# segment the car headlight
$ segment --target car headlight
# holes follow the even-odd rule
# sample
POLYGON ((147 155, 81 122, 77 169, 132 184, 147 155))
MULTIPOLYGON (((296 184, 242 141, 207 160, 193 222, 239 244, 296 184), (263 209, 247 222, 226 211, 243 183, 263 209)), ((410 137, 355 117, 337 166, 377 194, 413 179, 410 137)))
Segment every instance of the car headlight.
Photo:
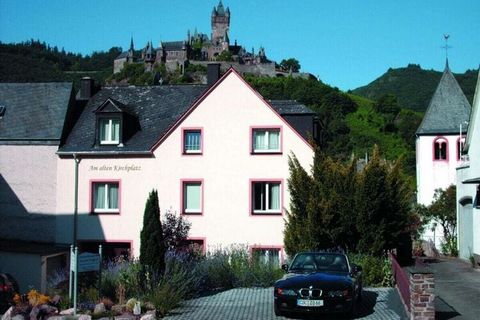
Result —
POLYGON ((276 291, 278 295, 289 296, 295 296, 297 295, 295 291, 291 289, 287 289, 277 288, 276 291))
POLYGON ((349 296, 349 290, 347 289, 343 290, 339 290, 329 291, 328 294, 329 297, 345 297, 349 296))

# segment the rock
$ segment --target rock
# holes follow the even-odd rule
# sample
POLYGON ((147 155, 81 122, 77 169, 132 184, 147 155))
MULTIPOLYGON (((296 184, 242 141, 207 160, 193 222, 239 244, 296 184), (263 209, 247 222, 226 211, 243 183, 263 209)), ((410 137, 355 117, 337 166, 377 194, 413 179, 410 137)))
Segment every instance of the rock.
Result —
POLYGON ((141 317, 140 320, 155 320, 156 318, 155 314, 147 313, 141 317))
POLYGON ((114 305, 111 307, 111 311, 115 314, 119 315, 123 313, 126 310, 125 305, 114 305))
POLYGON ((58 309, 55 307, 50 305, 44 304, 39 307, 40 311, 44 314, 53 314, 58 313, 58 309))
POLYGON ((135 320, 138 318, 130 313, 124 313, 122 314, 113 318, 116 320, 135 320))
POLYGON ((82 314, 80 315, 79 315, 77 320, 91 320, 92 317, 90 315, 82 314))
POLYGON ((100 303, 96 305, 95 306, 93 313, 94 315, 101 314, 106 312, 106 309, 104 303, 100 303))
POLYGON ((62 310, 60 313, 60 315, 73 315, 74 313, 74 308, 69 308, 71 309, 62 310))
POLYGON ((136 316, 139 316, 141 313, 141 306, 140 302, 137 301, 134 306, 133 310, 133 314, 136 316))
POLYGON ((67 316, 54 315, 54 316, 47 317, 49 318, 46 320, 66 320, 67 318, 67 316))
POLYGON ((30 320, 37 320, 37 317, 40 312, 40 311, 39 307, 35 306, 36 307, 33 307, 29 315, 30 316, 30 320))
POLYGON ((3 315, 1 319, 2 320, 11 320, 12 318, 13 306, 11 306, 3 315))
POLYGON ((25 318, 22 314, 19 314, 15 315, 15 316, 10 319, 12 320, 25 320, 25 318))

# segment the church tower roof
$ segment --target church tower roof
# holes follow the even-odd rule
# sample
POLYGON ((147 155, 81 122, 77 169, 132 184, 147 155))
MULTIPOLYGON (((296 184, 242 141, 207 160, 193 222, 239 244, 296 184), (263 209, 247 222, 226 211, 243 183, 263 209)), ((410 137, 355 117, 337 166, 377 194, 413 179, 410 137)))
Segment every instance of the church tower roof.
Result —
POLYGON ((216 11, 218 15, 225 15, 225 11, 222 1, 220 0, 218 5, 217 6, 216 11))
POLYGON ((459 127, 461 123, 464 133, 468 127, 464 123, 469 120, 471 110, 471 106, 451 71, 447 59, 445 69, 438 85, 428 107, 422 122, 417 131, 417 135, 455 134, 459 134, 459 127))

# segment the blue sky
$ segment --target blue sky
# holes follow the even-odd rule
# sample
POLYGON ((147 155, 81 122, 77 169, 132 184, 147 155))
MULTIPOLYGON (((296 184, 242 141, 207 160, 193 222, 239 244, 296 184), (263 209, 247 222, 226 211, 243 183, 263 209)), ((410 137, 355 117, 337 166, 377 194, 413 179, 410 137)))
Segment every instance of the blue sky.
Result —
MULTIPOLYGON (((348 1, 306 0, 223 0, 224 5, 229 6, 232 13, 230 31, 230 41, 236 40, 250 50, 264 45, 268 57, 276 61, 293 56, 300 61, 303 71, 312 73, 327 83, 345 90, 367 84, 382 74, 390 67, 403 67, 410 63, 420 64, 425 69, 443 70, 445 60, 443 33, 450 34, 449 60, 451 69, 455 72, 463 72, 467 69, 479 68, 480 60, 480 0, 445 1, 441 0, 352 0, 348 1)), ((107 50, 113 46, 128 47, 131 35, 138 49, 151 39, 156 46, 161 41, 185 39, 187 30, 195 28, 210 35, 210 13, 219 0, 148 0, 137 1, 111 0, 0 0, 0 41, 5 43, 25 41, 32 38, 41 40, 69 51, 87 54, 93 51, 107 50)))

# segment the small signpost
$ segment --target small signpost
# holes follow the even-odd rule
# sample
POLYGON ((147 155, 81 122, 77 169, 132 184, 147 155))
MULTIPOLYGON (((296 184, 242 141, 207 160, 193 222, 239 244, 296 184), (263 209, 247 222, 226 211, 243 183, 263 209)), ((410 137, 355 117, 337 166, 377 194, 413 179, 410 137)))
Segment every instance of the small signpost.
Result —
POLYGON ((77 297, 78 289, 78 273, 80 272, 95 271, 99 272, 99 280, 98 285, 99 295, 100 297, 101 271, 102 249, 100 244, 98 254, 86 252, 78 254, 78 247, 74 248, 72 244, 70 255, 70 270, 69 293, 69 297, 71 301, 73 298, 74 316, 76 316, 77 297), (73 283, 71 282, 73 277, 73 283))

